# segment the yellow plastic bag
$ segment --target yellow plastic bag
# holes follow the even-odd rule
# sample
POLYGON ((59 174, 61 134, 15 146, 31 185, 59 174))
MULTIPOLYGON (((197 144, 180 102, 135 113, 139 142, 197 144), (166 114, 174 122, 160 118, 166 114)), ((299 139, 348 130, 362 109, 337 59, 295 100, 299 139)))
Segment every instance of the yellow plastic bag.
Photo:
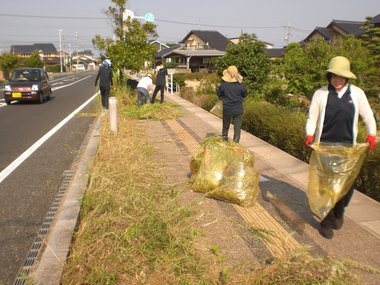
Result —
POLYGON ((215 105, 210 111, 210 113, 211 113, 215 115, 220 118, 224 117, 223 116, 223 100, 218 100, 215 105))
POLYGON ((246 163, 235 160, 226 170, 223 174, 223 177, 221 181, 219 186, 215 189, 207 193, 207 196, 219 199, 237 204, 244 207, 248 206, 252 206, 256 201, 258 192, 259 180, 259 173, 251 166, 246 163))
POLYGON ((307 195, 310 207, 313 213, 322 220, 327 216, 330 211, 335 205, 349 190, 355 181, 359 173, 363 163, 368 146, 368 144, 358 144, 354 146, 349 146, 340 144, 328 143, 311 144, 313 151, 310 158, 309 167, 309 178, 307 195))
POLYGON ((258 190, 259 176, 258 172, 254 168, 254 155, 248 149, 237 143, 233 142, 228 142, 218 137, 212 137, 205 140, 197 150, 193 154, 190 163, 190 167, 192 175, 191 181, 193 190, 197 192, 207 193, 212 192, 209 196, 219 199, 232 202, 244 206, 253 205, 256 199, 258 190))
POLYGON ((221 141, 219 142, 205 144, 205 148, 199 169, 194 179, 193 184, 193 190, 197 192, 207 192, 212 190, 218 186, 223 175, 223 173, 226 168, 235 158, 235 154, 233 149, 226 143, 221 141))

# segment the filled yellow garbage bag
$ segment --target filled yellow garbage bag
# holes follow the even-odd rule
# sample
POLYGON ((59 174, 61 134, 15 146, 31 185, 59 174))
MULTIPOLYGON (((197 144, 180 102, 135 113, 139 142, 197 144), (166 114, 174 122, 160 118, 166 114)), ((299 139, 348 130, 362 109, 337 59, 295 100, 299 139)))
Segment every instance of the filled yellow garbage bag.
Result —
POLYGON ((340 144, 328 143, 311 144, 313 151, 310 158, 309 167, 309 178, 307 194, 310 207, 313 213, 322 220, 327 216, 330 211, 341 198, 346 195, 358 176, 363 163, 368 146, 367 144, 358 144, 354 146, 349 146, 340 144))
POLYGON ((200 147, 194 151, 190 160, 190 168, 193 179, 198 172, 203 160, 205 152, 206 146, 210 144, 220 144, 225 146, 223 147, 227 147, 235 153, 235 158, 240 161, 244 162, 253 167, 254 165, 254 157, 253 153, 246 148, 239 144, 234 142, 227 142, 219 137, 210 137, 203 141, 200 147))
POLYGON ((190 162, 190 168, 193 179, 198 172, 202 162, 205 152, 206 146, 209 144, 224 144, 226 143, 222 138, 218 137, 209 137, 204 140, 200 146, 193 153, 190 162))
POLYGON ((218 100, 214 106, 210 111, 210 113, 211 113, 215 115, 220 118, 224 117, 223 116, 223 100, 218 100))
MULTIPOLYGON (((205 140, 197 150, 193 154, 190 163, 190 167, 192 175, 191 181, 193 190, 197 192, 206 193, 217 188, 225 174, 225 172, 230 176, 234 177, 240 173, 241 174, 243 170, 251 174, 253 180, 259 182, 255 177, 259 175, 254 169, 254 155, 248 149, 237 143, 233 142, 228 142, 218 137, 212 137, 205 140), (237 163, 241 163, 240 169, 236 166, 230 169, 226 172, 227 167, 237 163)), ((233 188, 235 189, 237 183, 239 184, 237 191, 243 191, 247 188, 252 189, 251 184, 255 184, 249 178, 244 176, 238 177, 241 181, 234 184, 233 188), (244 190, 240 190, 243 186, 244 190)), ((244 197, 243 199, 241 195, 237 198, 233 198, 233 201, 239 201, 238 204, 248 204, 247 201, 251 201, 250 194, 243 193, 244 197)), ((227 180, 232 178, 225 177, 227 180)), ((223 191, 226 192, 225 187, 223 191)))
POLYGON ((219 186, 215 189, 207 193, 207 196, 219 199, 237 204, 244 207, 253 206, 256 201, 258 192, 259 184, 259 173, 250 165, 246 163, 235 160, 232 164, 227 167, 219 186))
POLYGON ((213 143, 208 143, 204 146, 204 150, 203 155, 199 169, 194 178, 192 186, 194 191, 204 193, 212 190, 218 186, 223 175, 224 171, 229 164, 234 161, 236 157, 234 151, 232 147, 226 143, 221 141, 216 141, 213 143))

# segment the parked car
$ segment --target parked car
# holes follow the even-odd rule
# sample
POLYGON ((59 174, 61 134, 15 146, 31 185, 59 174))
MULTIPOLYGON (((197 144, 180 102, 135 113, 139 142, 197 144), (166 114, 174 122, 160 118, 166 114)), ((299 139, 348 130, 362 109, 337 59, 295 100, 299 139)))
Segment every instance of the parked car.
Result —
POLYGON ((36 101, 42 104, 45 100, 49 99, 52 93, 52 89, 50 81, 47 72, 42 68, 16 68, 13 72, 9 81, 4 87, 4 96, 5 102, 9 105, 13 101, 36 101))

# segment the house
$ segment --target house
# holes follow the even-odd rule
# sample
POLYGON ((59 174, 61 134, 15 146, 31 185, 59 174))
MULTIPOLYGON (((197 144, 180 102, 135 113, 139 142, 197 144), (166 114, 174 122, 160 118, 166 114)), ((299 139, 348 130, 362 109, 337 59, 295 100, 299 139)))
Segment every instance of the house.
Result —
POLYGON ((57 53, 57 50, 53 44, 49 43, 36 43, 32 45, 12 45, 10 49, 10 53, 14 55, 16 55, 23 58, 27 58, 31 56, 34 51, 38 50, 42 61, 46 64, 59 64, 60 60, 59 53, 57 53))
POLYGON ((363 31, 361 28, 365 22, 351 21, 334 20, 326 27, 316 27, 313 32, 306 37, 303 41, 305 45, 313 40, 322 39, 332 44, 338 37, 346 37, 349 35, 353 35, 356 37, 360 38, 363 33, 363 31))
POLYGON ((71 55, 71 62, 69 56, 68 61, 66 65, 69 70, 96 70, 97 60, 93 58, 93 56, 92 52, 83 52, 82 50, 82 53, 78 51, 78 55, 75 53, 71 55))
POLYGON ((227 46, 230 42, 228 38, 225 37, 217 31, 199 30, 191 30, 180 42, 180 46, 164 49, 155 54, 157 59, 170 59, 178 64, 177 67, 190 69, 193 71, 197 71, 200 69, 207 69, 209 66, 209 61, 213 58, 223 56, 227 46))

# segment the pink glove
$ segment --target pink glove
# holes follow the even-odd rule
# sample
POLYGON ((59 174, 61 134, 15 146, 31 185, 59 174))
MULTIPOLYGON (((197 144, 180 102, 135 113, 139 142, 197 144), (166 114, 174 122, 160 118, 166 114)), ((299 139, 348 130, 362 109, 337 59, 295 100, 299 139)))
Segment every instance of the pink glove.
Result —
POLYGON ((311 147, 309 146, 313 143, 314 139, 314 136, 310 135, 309 135, 306 137, 305 144, 306 147, 311 147))
POLYGON ((369 150, 372 151, 376 146, 376 140, 375 136, 369 135, 368 134, 366 142, 369 143, 369 150))

